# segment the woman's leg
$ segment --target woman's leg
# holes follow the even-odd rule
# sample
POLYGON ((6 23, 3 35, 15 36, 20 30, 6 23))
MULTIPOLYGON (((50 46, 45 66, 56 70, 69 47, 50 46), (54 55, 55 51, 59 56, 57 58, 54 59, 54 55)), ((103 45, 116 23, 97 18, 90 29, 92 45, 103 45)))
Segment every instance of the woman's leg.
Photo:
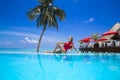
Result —
POLYGON ((58 43, 54 50, 49 52, 44 52, 47 53, 67 53, 63 50, 65 49, 62 47, 63 46, 58 43), (58 49, 59 49, 59 50, 58 51, 58 49))
POLYGON ((65 52, 63 47, 61 47, 63 46, 58 43, 56 47, 53 52, 57 53, 58 52, 65 52), (61 50, 56 50, 59 48, 61 50))
POLYGON ((57 51, 53 51, 53 53, 62 53, 62 50, 55 50, 57 51))
POLYGON ((59 45, 59 42, 53 51, 56 51, 59 47, 60 43, 59 45))

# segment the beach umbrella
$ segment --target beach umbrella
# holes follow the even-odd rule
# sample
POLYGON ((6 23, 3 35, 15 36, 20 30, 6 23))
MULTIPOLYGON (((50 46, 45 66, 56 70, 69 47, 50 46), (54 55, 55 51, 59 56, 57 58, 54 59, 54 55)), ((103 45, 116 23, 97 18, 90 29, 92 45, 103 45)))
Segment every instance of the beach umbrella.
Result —
POLYGON ((107 40, 109 40, 105 38, 101 38, 97 40, 93 40, 93 42, 98 42, 107 40))
POLYGON ((81 40, 81 42, 88 43, 90 43, 90 41, 81 40))
POLYGON ((119 33, 111 30, 106 32, 101 36, 113 35, 113 34, 117 34, 119 33))
POLYGON ((92 40, 92 42, 99 42, 96 40, 92 40))
POLYGON ((109 40, 105 38, 101 38, 96 41, 100 42, 98 41, 104 41, 109 40))
POLYGON ((90 43, 91 37, 87 37, 85 38, 84 38, 81 40, 79 41, 86 43, 90 43))

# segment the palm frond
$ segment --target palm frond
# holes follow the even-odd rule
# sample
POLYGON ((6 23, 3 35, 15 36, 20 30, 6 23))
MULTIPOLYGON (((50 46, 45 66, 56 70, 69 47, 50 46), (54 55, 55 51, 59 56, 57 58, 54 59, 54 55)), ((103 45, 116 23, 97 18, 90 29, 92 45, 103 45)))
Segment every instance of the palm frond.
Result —
POLYGON ((91 35, 93 36, 91 36, 93 40, 98 40, 100 38, 100 34, 98 33, 94 34, 91 35))
POLYGON ((53 0, 39 0, 40 4, 40 5, 35 7, 35 8, 32 9, 27 12, 27 15, 30 20, 36 20, 36 23, 37 27, 42 26, 48 26, 49 28, 53 28, 52 27, 57 29, 58 31, 58 25, 57 20, 61 20, 60 21, 65 19, 66 15, 64 11, 65 10, 62 10, 57 7, 53 5, 53 0))
POLYGON ((56 7, 53 7, 54 11, 54 14, 59 18, 57 19, 64 20, 66 16, 66 15, 64 11, 65 10, 62 10, 56 7))
POLYGON ((56 18, 54 16, 53 22, 54 28, 56 28, 58 32, 58 25, 56 18))
POLYGON ((34 8, 29 10, 27 13, 28 18, 31 20, 35 20, 40 13, 41 13, 42 7, 43 6, 38 6, 34 8))
POLYGON ((53 0, 39 0, 37 1, 41 4, 45 4, 48 5, 48 4, 53 2, 53 0))

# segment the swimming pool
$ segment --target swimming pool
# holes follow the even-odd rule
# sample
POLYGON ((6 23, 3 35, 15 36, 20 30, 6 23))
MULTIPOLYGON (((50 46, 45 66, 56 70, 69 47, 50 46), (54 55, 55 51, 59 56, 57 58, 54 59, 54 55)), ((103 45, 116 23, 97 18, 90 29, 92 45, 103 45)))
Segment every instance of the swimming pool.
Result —
POLYGON ((79 54, 57 55, 59 54, 54 55, 42 54, 31 53, 31 54, 13 52, 15 53, 2 53, 4 52, 0 53, 0 80, 120 80, 120 54, 79 54))

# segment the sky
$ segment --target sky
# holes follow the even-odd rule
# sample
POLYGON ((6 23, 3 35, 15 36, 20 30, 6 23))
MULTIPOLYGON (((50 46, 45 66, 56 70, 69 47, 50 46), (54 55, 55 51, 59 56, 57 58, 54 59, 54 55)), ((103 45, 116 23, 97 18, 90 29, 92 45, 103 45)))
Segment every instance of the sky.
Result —
MULTIPOLYGON (((46 30, 43 38, 42 41, 41 47, 44 48, 48 48, 55 47, 56 43, 61 41, 65 42, 67 41, 69 36, 73 36, 74 40, 74 43, 78 48, 79 46, 78 40, 89 36, 92 34, 99 33, 101 34, 109 30, 115 23, 120 22, 120 0, 54 0, 54 5, 65 11, 66 15, 66 19, 63 21, 58 21, 59 28, 58 32, 56 29, 52 28, 46 30)), ((39 5, 38 0, 0 0, 0 48, 35 48, 37 44, 37 41, 40 35, 41 31, 43 27, 37 28, 36 25, 35 21, 30 21, 26 15, 28 10, 35 7, 35 6, 39 5)))

